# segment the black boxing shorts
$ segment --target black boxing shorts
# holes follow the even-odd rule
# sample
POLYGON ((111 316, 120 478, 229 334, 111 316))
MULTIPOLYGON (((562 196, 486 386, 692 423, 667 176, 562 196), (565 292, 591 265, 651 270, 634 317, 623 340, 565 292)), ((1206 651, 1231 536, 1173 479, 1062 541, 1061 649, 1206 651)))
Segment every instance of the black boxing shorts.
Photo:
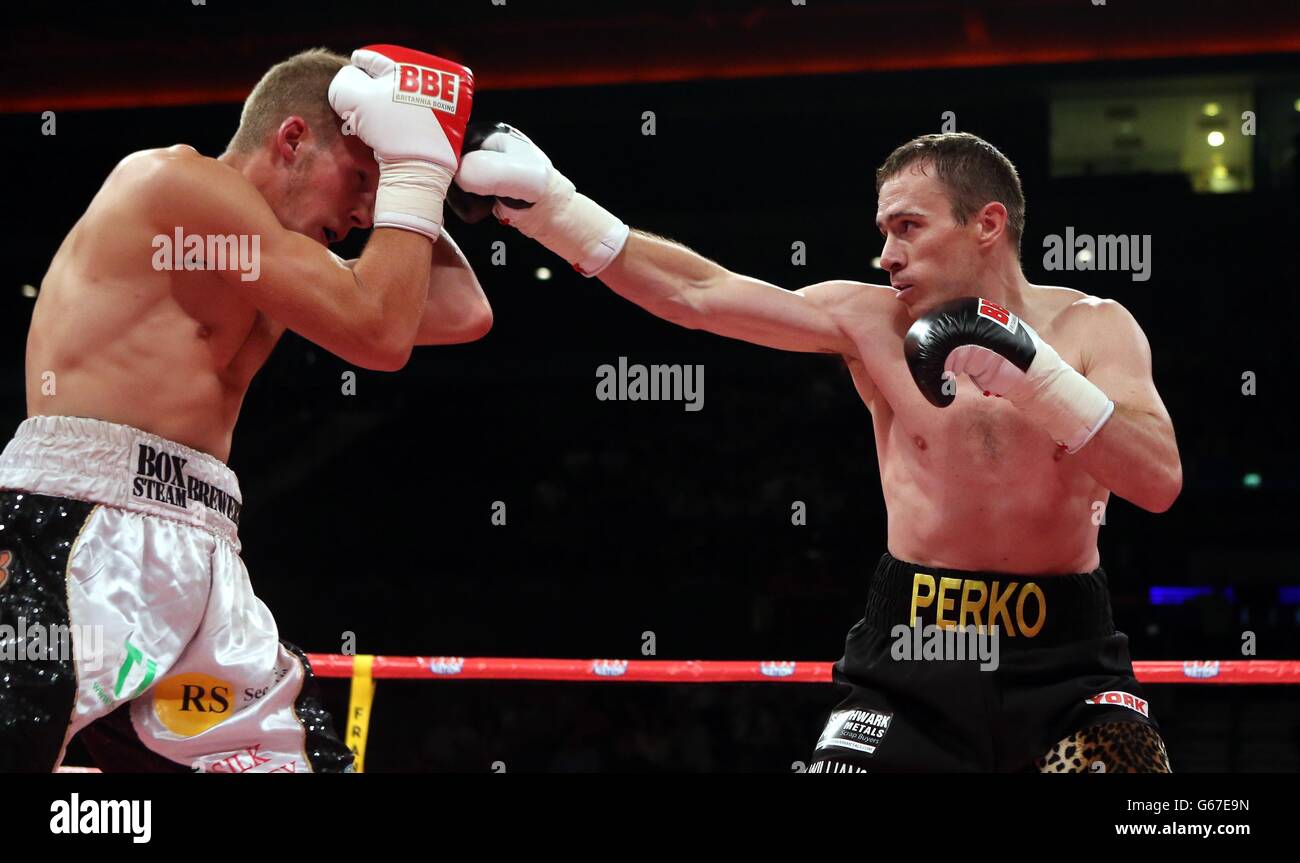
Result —
POLYGON ((950 570, 899 561, 886 552, 870 581, 864 617, 847 634, 844 657, 833 666, 833 681, 844 695, 823 729, 807 772, 1168 772, 1168 761, 1150 706, 1133 672, 1127 636, 1114 628, 1105 571, 1044 576, 950 570))

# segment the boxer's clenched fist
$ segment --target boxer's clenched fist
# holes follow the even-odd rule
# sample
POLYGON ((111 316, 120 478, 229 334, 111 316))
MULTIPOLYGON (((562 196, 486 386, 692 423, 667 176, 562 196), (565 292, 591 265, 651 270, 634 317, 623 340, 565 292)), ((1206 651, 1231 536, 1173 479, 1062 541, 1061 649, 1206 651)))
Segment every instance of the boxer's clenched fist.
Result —
POLYGON ((547 155, 522 133, 503 123, 471 125, 466 137, 465 150, 455 184, 464 194, 453 189, 449 201, 458 215, 470 222, 486 216, 487 204, 482 195, 494 200, 492 211, 498 218, 561 256, 587 277, 604 269, 622 249, 629 232, 627 225, 586 196, 576 192, 574 184, 555 169, 547 155))
POLYGON ((473 76, 468 67, 425 53, 390 45, 371 45, 353 52, 350 64, 339 71, 329 87, 329 103, 345 122, 345 131, 353 133, 374 150, 380 173, 374 220, 375 227, 395 227, 418 232, 437 240, 441 228, 443 202, 456 169, 473 95, 473 76))

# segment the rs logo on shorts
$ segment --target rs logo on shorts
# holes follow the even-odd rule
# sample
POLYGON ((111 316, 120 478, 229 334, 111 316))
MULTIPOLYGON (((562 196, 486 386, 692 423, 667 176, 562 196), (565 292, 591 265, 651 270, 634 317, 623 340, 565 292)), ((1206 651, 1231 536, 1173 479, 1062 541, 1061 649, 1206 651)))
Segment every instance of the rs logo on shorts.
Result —
POLYGON ((1147 702, 1143 699, 1138 698, 1130 693, 1122 691, 1106 691, 1085 699, 1085 703, 1100 705, 1117 705, 1127 707, 1149 718, 1147 702))
POLYGON ((834 747, 847 749, 867 755, 873 755, 882 742, 892 720, 893 714, 874 710, 854 709, 843 709, 832 713, 816 745, 817 750, 834 747))
POLYGON ((460 78, 452 72, 402 62, 397 68, 394 96, 394 101, 418 105, 452 114, 456 114, 460 85, 460 78))
POLYGON ((165 678, 156 685, 152 697, 155 717, 171 732, 181 737, 191 737, 209 729, 226 720, 231 714, 234 689, 230 682, 197 672, 189 672, 165 678))

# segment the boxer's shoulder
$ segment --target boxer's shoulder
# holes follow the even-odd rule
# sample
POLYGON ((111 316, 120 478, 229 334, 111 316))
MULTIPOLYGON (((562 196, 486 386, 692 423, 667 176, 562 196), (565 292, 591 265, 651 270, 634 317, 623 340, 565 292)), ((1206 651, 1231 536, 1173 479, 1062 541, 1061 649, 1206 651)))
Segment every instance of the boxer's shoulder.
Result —
POLYGON ((897 293, 893 288, 849 280, 830 280, 805 287, 797 291, 828 314, 840 330, 856 348, 856 355, 845 358, 860 360, 884 343, 881 335, 898 326, 897 316, 905 313, 905 309, 895 298, 897 293))
POLYGON ((125 157, 116 165, 106 185, 129 188, 145 200, 157 198, 179 201, 193 197, 202 198, 204 190, 227 189, 234 185, 244 185, 248 182, 238 171, 214 158, 205 156, 188 145, 179 144, 169 147, 137 151, 125 157))
POLYGON ((1035 296, 1036 317, 1056 330, 1090 334, 1098 330, 1110 329, 1119 323, 1129 324, 1133 317, 1124 306, 1116 300, 1102 298, 1068 288, 1048 286, 1034 286, 1035 296))
POLYGON ((858 346, 859 354, 871 349, 867 346, 883 344, 881 337, 884 333, 905 331, 906 308, 896 299, 897 291, 891 287, 847 280, 833 280, 805 287, 800 292, 814 301, 832 317, 843 332, 858 346))
POLYGON ((818 283, 799 289, 798 293, 832 314, 858 315, 871 311, 893 311, 898 304, 895 300, 896 291, 890 287, 847 280, 832 280, 818 283))
POLYGON ((201 171, 207 162, 221 165, 217 160, 206 157, 188 145, 179 144, 168 147, 146 149, 130 153, 119 161, 110 175, 112 179, 141 183, 154 181, 187 172, 201 171))
POLYGON ((262 201, 256 190, 240 172, 219 160, 202 154, 188 145, 179 144, 169 147, 138 151, 121 160, 105 183, 105 188, 118 204, 146 211, 169 224, 201 214, 216 216, 241 209, 251 201, 262 201))
POLYGON ((1041 294, 1038 316, 1042 326, 1035 325, 1040 335, 1046 339, 1085 374, 1094 367, 1095 358, 1101 354, 1140 356, 1149 351, 1144 333, 1133 315, 1119 302, 1064 288, 1050 288, 1051 293, 1041 294))

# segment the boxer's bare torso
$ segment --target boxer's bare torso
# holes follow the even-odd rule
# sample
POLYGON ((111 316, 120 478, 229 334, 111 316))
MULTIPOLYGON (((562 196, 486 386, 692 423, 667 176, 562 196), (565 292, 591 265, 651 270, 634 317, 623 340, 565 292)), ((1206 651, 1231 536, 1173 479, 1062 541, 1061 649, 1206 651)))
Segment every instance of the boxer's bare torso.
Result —
MULTIPOLYGON (((909 291, 845 280, 822 282, 792 291, 730 271, 671 241, 638 231, 631 232, 624 251, 599 276, 609 288, 668 322, 782 350, 840 354, 847 363, 860 396, 871 412, 888 520, 888 550, 897 558, 940 568, 1035 574, 1082 573, 1098 567, 1097 533, 1112 491, 1136 472, 1117 476, 1094 457, 1116 422, 1101 427, 1086 454, 1065 455, 1045 429, 1005 399, 984 396, 965 374, 958 377, 955 403, 937 409, 924 398, 904 360, 903 338, 925 305, 978 292, 966 285, 985 285, 985 294, 1024 319, 1065 362, 1090 380, 1133 420, 1124 433, 1136 440, 1153 440, 1170 421, 1150 376, 1150 349, 1135 320, 1118 304, 1065 288, 1030 286, 996 234, 972 244, 965 228, 922 213, 948 213, 941 188, 889 203, 910 221, 930 222, 927 231, 909 227, 905 241, 891 224, 886 250, 892 263, 891 281, 905 282, 909 291)), ((1181 483, 1176 460, 1156 445, 1152 457, 1175 462, 1136 476, 1162 484, 1155 493, 1140 495, 1142 508, 1167 508, 1181 483)))
MULTIPOLYGON (((153 239, 158 234, 170 236, 176 227, 174 217, 160 212, 151 196, 140 194, 142 174, 169 160, 183 164, 201 158, 191 147, 180 146, 135 154, 118 165, 59 248, 43 280, 33 314, 26 351, 27 414, 82 416, 130 425, 226 460, 239 410, 252 377, 266 360, 284 330, 231 290, 215 271, 155 270, 153 239)), ((246 182, 236 171, 229 169, 230 182, 246 182)))
MULTIPOLYGON (((956 402, 944 409, 934 407, 921 395, 903 359, 902 339, 913 321, 892 288, 845 282, 828 286, 834 297, 823 301, 859 352, 847 362, 859 393, 871 412, 888 520, 888 548, 896 557, 946 568, 1048 574, 1088 571, 1098 565, 1099 506, 1106 504, 1110 493, 1006 400, 984 396, 965 374, 958 378, 956 402)), ((1098 340, 1090 314, 1098 301, 1077 291, 1054 287, 1030 287, 1024 307, 1015 309, 1069 364, 1087 376, 1090 346, 1098 340)))
POLYGON ((451 240, 433 244, 431 257, 423 236, 382 227, 370 236, 361 260, 346 262, 322 249, 331 233, 342 239, 352 227, 369 228, 377 180, 372 152, 354 136, 344 136, 315 150, 317 157, 292 176, 299 191, 291 198, 282 188, 274 193, 280 213, 247 175, 261 173, 260 183, 273 185, 289 174, 285 168, 266 168, 266 152, 213 160, 184 145, 132 154, 116 167, 56 253, 41 286, 28 337, 26 367, 27 414, 83 416, 132 426, 227 460, 239 411, 250 382, 287 328, 358 367, 390 371, 403 367, 414 345, 451 344, 479 339, 491 325, 491 310, 472 271, 451 240), (203 268, 190 268, 180 252, 166 259, 162 237, 176 250, 175 232, 203 243, 203 268), (215 243, 237 240, 223 259, 215 243))

